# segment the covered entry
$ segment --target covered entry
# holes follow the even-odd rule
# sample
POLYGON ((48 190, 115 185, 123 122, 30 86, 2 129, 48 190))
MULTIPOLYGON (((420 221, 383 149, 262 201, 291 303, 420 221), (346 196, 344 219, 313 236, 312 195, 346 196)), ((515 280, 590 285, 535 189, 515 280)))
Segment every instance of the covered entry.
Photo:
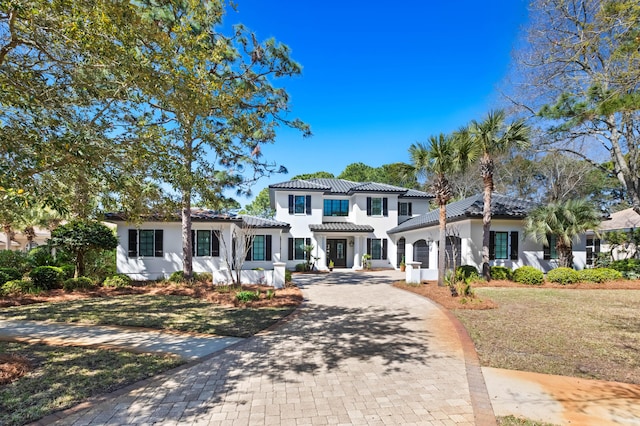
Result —
POLYGON ((327 265, 331 259, 334 263, 334 267, 339 268, 345 268, 347 265, 347 257, 346 253, 347 249, 347 239, 327 239, 326 250, 327 248, 327 265))

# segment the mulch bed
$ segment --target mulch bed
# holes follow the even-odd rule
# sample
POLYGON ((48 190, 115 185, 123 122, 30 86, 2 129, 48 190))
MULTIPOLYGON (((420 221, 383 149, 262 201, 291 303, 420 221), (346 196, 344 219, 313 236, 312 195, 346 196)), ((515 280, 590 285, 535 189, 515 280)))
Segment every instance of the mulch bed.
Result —
POLYGON ((30 363, 26 358, 14 355, 0 354, 0 385, 4 385, 10 383, 26 374, 30 369, 30 363))

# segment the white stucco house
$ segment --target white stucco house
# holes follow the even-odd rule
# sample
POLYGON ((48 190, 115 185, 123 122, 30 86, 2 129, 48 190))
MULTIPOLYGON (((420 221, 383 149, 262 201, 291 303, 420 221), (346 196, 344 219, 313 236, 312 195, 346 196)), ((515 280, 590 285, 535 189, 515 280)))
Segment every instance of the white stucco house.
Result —
MULTIPOLYGON (((503 266, 513 269, 526 265, 533 266, 545 272, 558 266, 558 258, 553 240, 548 248, 524 237, 523 220, 535 204, 527 201, 494 193, 492 197, 492 216, 490 240, 490 265, 495 266, 503 266)), ((483 199, 482 194, 479 194, 447 205, 447 266, 472 265, 480 270, 482 263, 482 240, 483 236, 482 221, 483 199)), ((437 279, 438 246, 439 232, 439 210, 435 209, 427 213, 411 219, 389 230, 388 235, 392 238, 400 253, 404 253, 408 267, 419 269, 418 275, 421 280, 437 279)), ((586 265, 586 237, 574 240, 574 268, 583 269, 586 265)))
POLYGON ((598 230, 602 238, 602 243, 596 238, 592 236, 594 243, 592 251, 588 252, 588 260, 596 256, 600 252, 611 253, 612 260, 616 260, 625 259, 638 256, 638 248, 631 242, 622 245, 612 246, 606 239, 606 232, 618 231, 630 234, 640 229, 640 216, 631 207, 611 214, 608 219, 602 222, 598 230))
MULTIPOLYGON (((210 210, 192 209, 192 246, 193 272, 213 272, 215 282, 229 282, 229 269, 227 259, 231 264, 236 243, 231 239, 234 232, 246 227, 251 228, 252 245, 242 265, 243 271, 259 270, 274 271, 274 264, 280 263, 282 247, 282 235, 288 231, 289 225, 278 221, 243 215, 221 214, 210 210)), ((135 280, 152 280, 166 278, 173 272, 182 270, 183 266, 181 224, 179 215, 162 218, 158 217, 149 217, 139 224, 129 223, 124 215, 114 213, 106 214, 106 221, 117 225, 117 235, 119 242, 116 255, 117 271, 128 275, 135 280)), ((273 273, 255 273, 256 277, 246 274, 247 281, 271 283, 273 273)))
POLYGON ((306 180, 295 180, 269 185, 271 205, 277 221, 288 223, 291 229, 282 236, 286 240, 282 259, 290 269, 305 261, 304 247, 312 245, 316 269, 327 270, 331 260, 336 268, 362 269, 362 256, 369 253, 372 267, 397 268, 401 260, 395 241, 387 232, 402 223, 429 211, 429 202, 433 197, 425 192, 379 183, 317 178, 306 180))

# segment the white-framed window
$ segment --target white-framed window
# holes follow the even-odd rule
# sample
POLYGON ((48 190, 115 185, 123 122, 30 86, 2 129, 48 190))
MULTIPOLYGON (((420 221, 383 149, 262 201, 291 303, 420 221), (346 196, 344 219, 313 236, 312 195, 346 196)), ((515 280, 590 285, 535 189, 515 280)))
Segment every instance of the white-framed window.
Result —
POLYGON ((128 234, 128 257, 163 257, 163 230, 144 229, 140 230, 136 229, 129 229, 128 234))
POLYGON ((367 197, 366 202, 366 206, 367 216, 388 216, 388 198, 384 197, 367 197))
POLYGON ((289 238, 288 243, 288 260, 306 260, 305 246, 311 245, 311 238, 289 238))
POLYGON ((398 214, 401 216, 412 216, 412 203, 410 202, 399 202, 398 205, 398 214))
POLYGON ((211 230, 192 230, 192 255, 199 257, 209 257, 207 256, 219 257, 220 251, 219 231, 211 230))
POLYGON ((372 198, 371 203, 371 215, 374 216, 382 216, 382 198, 372 198))
POLYGON ((246 259, 248 261, 270 261, 272 258, 272 235, 255 235, 252 239, 250 249, 247 254, 246 259))

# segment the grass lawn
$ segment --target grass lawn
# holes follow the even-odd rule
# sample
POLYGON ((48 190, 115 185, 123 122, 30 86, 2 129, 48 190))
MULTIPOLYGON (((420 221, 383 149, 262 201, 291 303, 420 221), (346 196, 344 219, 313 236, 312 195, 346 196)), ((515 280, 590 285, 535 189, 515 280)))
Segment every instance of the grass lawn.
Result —
POLYGON ((22 425, 36 420, 54 412, 71 407, 90 397, 110 392, 172 368, 184 362, 177 357, 145 354, 136 354, 118 351, 68 347, 57 347, 4 342, 0 342, 0 354, 15 355, 26 358, 30 366, 29 372, 10 384, 0 385, 0 425, 22 425))
POLYGON ((142 327, 204 333, 228 336, 248 337, 275 323, 293 311, 295 306, 254 308, 241 308, 221 306, 208 301, 187 296, 145 294, 72 300, 54 303, 40 303, 28 305, 7 307, 0 310, 0 318, 39 321, 49 320, 58 322, 142 327))
POLYGON ((453 310, 454 314, 462 321, 473 339, 483 365, 500 368, 612 381, 640 384, 640 316, 637 311, 640 304, 640 290, 574 290, 535 288, 476 288, 476 293, 482 298, 488 298, 497 303, 498 309, 482 310, 453 310))

